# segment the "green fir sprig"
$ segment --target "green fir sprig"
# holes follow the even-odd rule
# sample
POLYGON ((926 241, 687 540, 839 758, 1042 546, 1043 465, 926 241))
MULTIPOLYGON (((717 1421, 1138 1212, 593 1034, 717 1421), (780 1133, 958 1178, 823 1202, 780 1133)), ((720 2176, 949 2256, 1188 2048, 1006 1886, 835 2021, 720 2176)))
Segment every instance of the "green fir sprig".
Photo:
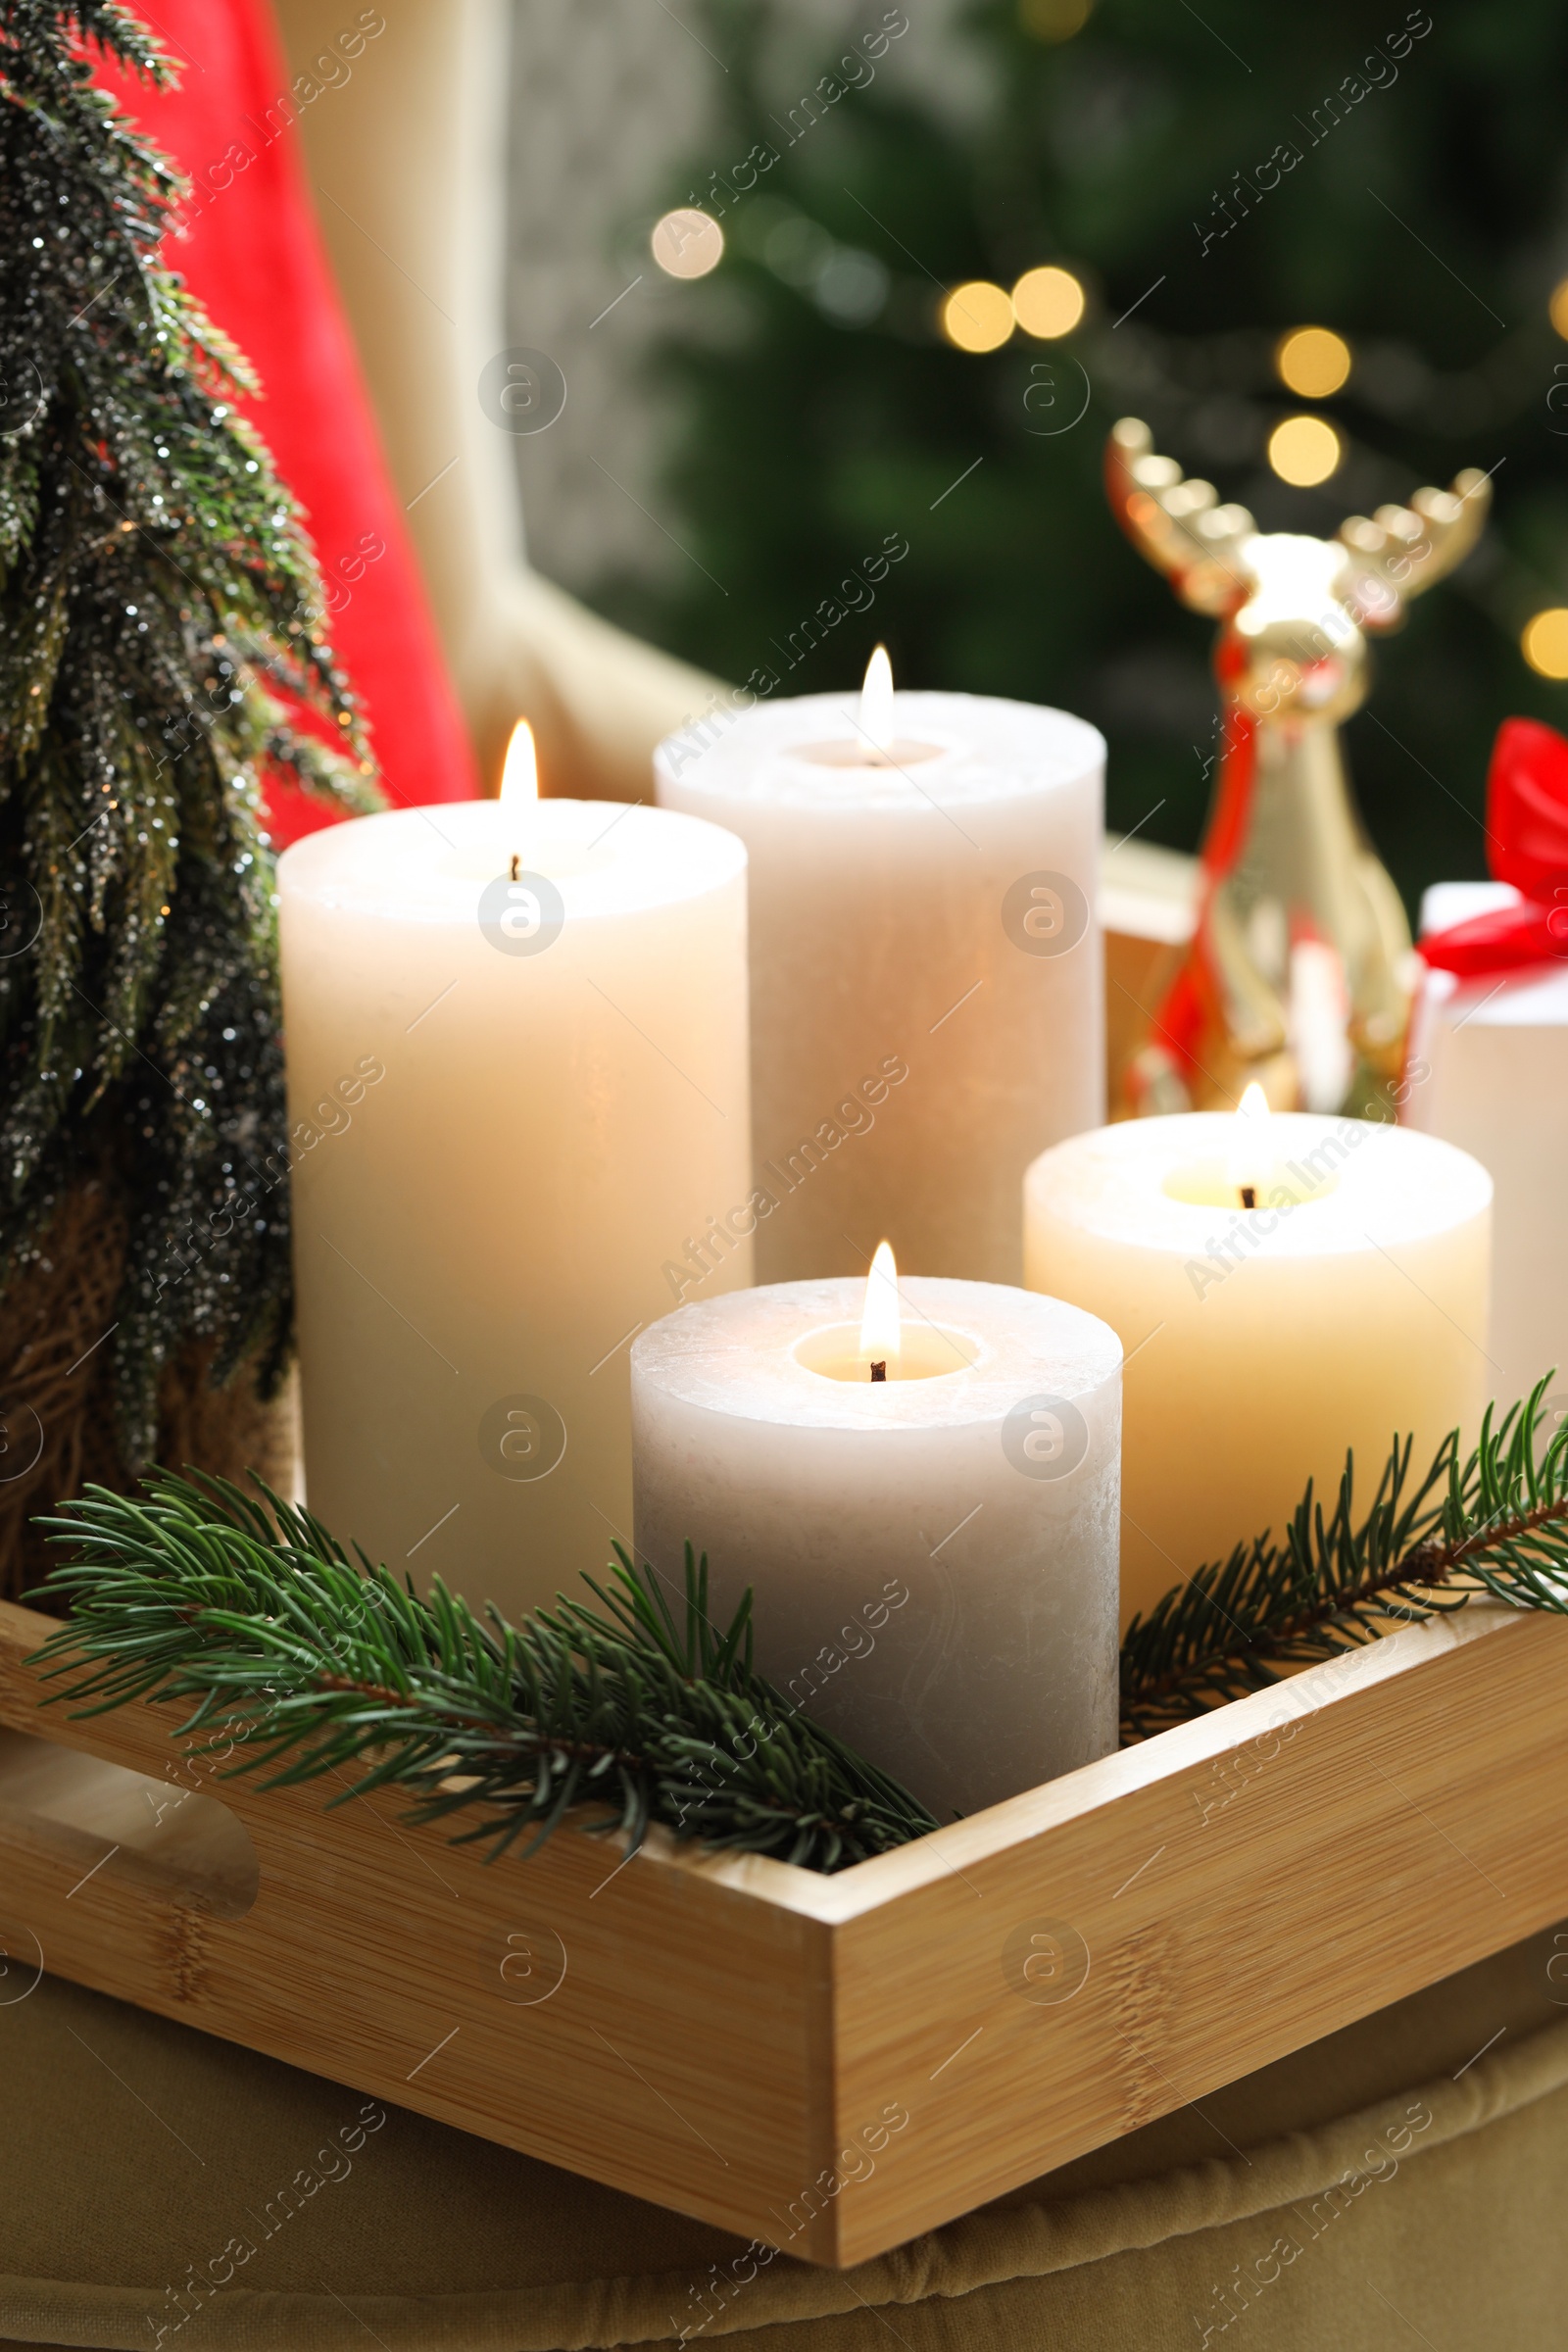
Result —
POLYGON ((360 1554, 357 1565, 316 1518, 265 1490, 254 1499, 227 1482, 154 1474, 138 1499, 96 1487, 45 1524, 76 1553, 43 1588, 74 1612, 40 1654, 45 1674, 67 1678, 57 1696, 93 1715, 136 1699, 196 1702, 174 1735, 207 1753, 238 1751, 229 1772, 266 1771, 268 1788, 349 1775, 332 1802, 391 1786, 413 1799, 412 1820, 426 1824, 477 1808, 479 1818, 457 1838, 501 1855, 526 1835, 530 1852, 577 1806, 596 1809, 589 1827, 624 1833, 635 1847, 657 1822, 680 1837, 831 1872, 922 1835, 938 1825, 910 1795, 796 1708, 753 1670, 750 1592, 722 1633, 709 1619, 707 1566, 687 1545, 684 1600, 672 1611, 653 1569, 636 1567, 619 1547, 608 1589, 587 1578, 601 1610, 564 1597, 515 1628, 491 1609, 486 1623, 436 1581, 427 1599, 360 1554))
MULTIPOLYGON (((173 1736, 233 1772, 264 1772, 267 1787, 336 1778, 332 1803, 390 1785, 405 1793, 418 1824, 476 1814, 457 1838, 498 1856, 526 1836, 530 1852, 578 1807, 588 1827, 641 1842, 654 1823, 681 1838, 832 1872, 923 1836, 939 1825, 909 1793, 799 1710, 754 1670, 750 1592, 722 1631, 710 1618, 707 1565, 687 1545, 684 1593, 672 1609, 656 1573, 617 1548, 608 1587, 585 1578, 598 1607, 564 1597, 515 1628, 490 1608, 484 1621, 437 1581, 426 1599, 263 1487, 253 1498, 221 1480, 154 1473, 137 1499, 96 1487, 42 1525, 74 1553, 43 1588, 74 1613, 38 1655, 61 1699, 89 1716, 136 1699, 192 1704, 173 1736)), ((1131 1626, 1122 1650, 1123 1740, 1138 1740, 1484 1592, 1516 1607, 1568 1614, 1568 1421, 1544 1437, 1548 1377, 1498 1420, 1490 1409, 1473 1452, 1450 1432, 1419 1485, 1410 1483, 1411 1442, 1396 1439, 1369 1508, 1357 1517, 1351 1457, 1328 1515, 1309 1487, 1281 1542, 1264 1535, 1199 1572, 1131 1626)))
POLYGON ((1263 1534, 1164 1595, 1147 1619, 1135 1619, 1122 1645, 1123 1740, 1138 1740, 1403 1625, 1455 1609, 1483 1592, 1518 1607, 1568 1613, 1568 1419, 1542 1442, 1550 1374, 1497 1421, 1489 1407, 1476 1447, 1466 1456, 1457 1431, 1448 1434, 1420 1485, 1410 1486, 1411 1442, 1396 1438, 1366 1516, 1356 1518, 1353 1456, 1348 1454, 1337 1504, 1327 1517, 1310 1485, 1282 1540, 1263 1534))

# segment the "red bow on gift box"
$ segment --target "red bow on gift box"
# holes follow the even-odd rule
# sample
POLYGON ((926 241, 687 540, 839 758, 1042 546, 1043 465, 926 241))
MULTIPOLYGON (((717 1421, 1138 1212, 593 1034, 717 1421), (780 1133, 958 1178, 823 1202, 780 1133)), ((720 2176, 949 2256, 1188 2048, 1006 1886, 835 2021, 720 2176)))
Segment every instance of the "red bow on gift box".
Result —
POLYGON ((1540 721, 1517 717, 1504 720, 1497 733, 1489 773, 1487 803, 1488 860, 1494 878, 1519 890, 1521 902, 1463 921, 1418 942, 1419 952, 1429 966, 1468 977, 1568 956, 1568 740, 1540 721))

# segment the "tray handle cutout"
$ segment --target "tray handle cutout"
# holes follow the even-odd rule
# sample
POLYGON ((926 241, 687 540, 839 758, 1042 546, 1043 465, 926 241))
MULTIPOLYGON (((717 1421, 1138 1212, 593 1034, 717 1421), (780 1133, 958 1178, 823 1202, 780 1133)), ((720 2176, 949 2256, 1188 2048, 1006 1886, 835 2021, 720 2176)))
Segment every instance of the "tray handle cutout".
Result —
POLYGON ((261 1877, 256 1849, 245 1827, 227 1806, 176 1777, 158 1779, 21 1732, 0 1728, 0 1851, 14 1839, 54 1853, 78 1885, 102 1873, 169 1904, 230 1920, 244 1917, 256 1900, 261 1877))

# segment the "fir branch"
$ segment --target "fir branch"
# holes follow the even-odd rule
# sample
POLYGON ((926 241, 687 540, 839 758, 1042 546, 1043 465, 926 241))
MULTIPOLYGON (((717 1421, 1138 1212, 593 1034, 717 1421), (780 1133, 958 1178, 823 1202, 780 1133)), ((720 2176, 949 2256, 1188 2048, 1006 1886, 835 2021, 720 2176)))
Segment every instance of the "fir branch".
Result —
MULTIPOLYGON (((618 1552, 608 1587, 586 1578, 598 1607, 562 1596, 515 1629, 491 1608, 485 1623, 437 1581, 426 1599, 258 1484, 258 1500, 222 1480, 156 1473, 138 1500, 96 1487, 43 1525, 74 1552, 43 1589, 74 1611, 39 1655, 46 1676, 69 1678, 56 1696, 90 1715, 135 1700, 195 1703, 174 1734, 204 1755, 240 1751, 231 1772, 265 1771, 267 1787, 355 1775, 331 1803, 389 1785, 408 1793, 418 1824, 478 1809, 459 1838, 500 1855, 526 1836, 530 1853, 576 1807, 594 1808, 596 1831, 622 1831, 635 1847, 655 1822, 685 1838, 830 1872, 918 1838, 938 1825, 913 1797, 793 1706, 754 1670, 750 1592, 723 1631, 709 1617, 707 1564, 687 1549, 683 1607, 673 1612, 653 1572, 618 1552)), ((1411 1442, 1396 1440, 1369 1509, 1357 1519, 1350 1457, 1331 1516, 1308 1490, 1281 1543, 1265 1535, 1201 1570, 1131 1626, 1122 1649, 1123 1738, 1134 1741, 1485 1592, 1515 1606, 1568 1614, 1568 1422, 1542 1443, 1548 1376, 1497 1422, 1490 1408, 1469 1457, 1450 1432, 1419 1485, 1410 1485, 1411 1442)))
POLYGON ((597 1809, 596 1830, 624 1833, 635 1848, 654 1822, 711 1846, 763 1853, 825 1872, 921 1837, 937 1824, 905 1790, 794 1707, 753 1670, 750 1591, 722 1633, 709 1619, 707 1563, 687 1549, 683 1609, 673 1613, 652 1569, 636 1567, 619 1546, 608 1589, 586 1578, 600 1608, 563 1597, 515 1629, 491 1608, 486 1624, 438 1581, 426 1600, 360 1553, 355 1561, 314 1516, 258 1486, 259 1500, 223 1481, 157 1473, 137 1499, 95 1487, 44 1525, 75 1553, 42 1589, 74 1611, 39 1655, 46 1676, 70 1678, 56 1696, 89 1716, 136 1700, 195 1703, 174 1734, 208 1756, 233 1744, 232 1772, 266 1771, 266 1788, 355 1774, 335 1802, 390 1785, 410 1795, 417 1824, 479 1808, 480 1818, 454 1841, 481 1843, 493 1859, 528 1834, 530 1853, 578 1806, 597 1809))
POLYGON ((1355 1519, 1353 1458, 1348 1454, 1336 1507, 1327 1520, 1310 1484, 1281 1543, 1266 1533, 1163 1596, 1147 1620, 1135 1618, 1122 1646, 1123 1740, 1140 1740, 1405 1624, 1456 1609, 1481 1592, 1520 1607, 1568 1613, 1568 1421, 1541 1443, 1549 1373, 1496 1424, 1489 1407, 1475 1451, 1463 1457, 1457 1430, 1446 1438, 1420 1486, 1409 1488, 1410 1441, 1396 1439, 1364 1520, 1355 1519))

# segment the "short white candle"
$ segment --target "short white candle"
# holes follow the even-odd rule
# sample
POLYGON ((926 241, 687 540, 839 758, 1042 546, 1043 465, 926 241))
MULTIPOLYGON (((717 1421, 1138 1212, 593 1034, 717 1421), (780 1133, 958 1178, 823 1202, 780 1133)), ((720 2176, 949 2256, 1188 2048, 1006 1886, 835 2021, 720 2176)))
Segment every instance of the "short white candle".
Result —
POLYGON ((1487 1324, 1492 1181, 1473 1158, 1437 1141, 1390 1126, 1304 1114, 1268 1115, 1258 1089, 1248 1090, 1261 1116, 1204 1112, 1130 1121, 1081 1136, 1045 1153, 1029 1171, 1025 1191, 1027 1283, 1102 1316, 1126 1348, 1121 1580, 1124 1622, 1192 1572, 1268 1528, 1281 1535, 1310 1477, 1327 1515, 1334 1511, 1348 1447, 1355 1449, 1357 1509, 1369 1507, 1395 1433, 1413 1437, 1412 1469, 1419 1479, 1450 1426, 1474 1433, 1491 1387, 1487 1324))
MULTIPOLYGON (((601 1566, 613 1534, 631 1525, 627 1343, 669 1303, 660 1267, 749 1184, 744 849, 716 827, 646 808, 528 798, 517 798, 382 814, 310 835, 280 859, 279 884, 306 1467, 310 1503, 331 1527, 400 1572, 441 1573, 471 1598, 520 1612, 601 1566)), ((718 1284, 749 1280, 749 1245, 732 1234, 718 1284)))
POLYGON ((1117 1740, 1116 1583, 1120 1348, 1112 1332, 1076 1308, 1008 1288, 928 1278, 879 1286, 850 1277, 767 1287, 687 1305, 640 1336, 631 1350, 637 1551, 676 1580, 686 1540, 709 1555, 714 1622, 726 1622, 748 1584, 754 1588, 758 1667, 781 1691, 920 1795, 940 1818, 980 1808, 1110 1751, 1117 1740))
MULTIPOLYGON (((1018 1188, 1025 1166, 1044 1147, 1103 1117, 1103 983, 1096 906, 1102 818, 1103 740, 1091 725, 1054 710, 966 695, 893 692, 891 674, 878 665, 864 693, 760 703, 728 721, 701 724, 667 740, 655 756, 658 801, 731 828, 749 850, 758 1276, 764 1281, 862 1270, 880 1233, 892 1229, 910 1271, 1018 1283, 1022 1264, 1018 1188)), ((682 1300, 707 1295, 703 1257, 670 1271, 670 1291, 682 1300)))

